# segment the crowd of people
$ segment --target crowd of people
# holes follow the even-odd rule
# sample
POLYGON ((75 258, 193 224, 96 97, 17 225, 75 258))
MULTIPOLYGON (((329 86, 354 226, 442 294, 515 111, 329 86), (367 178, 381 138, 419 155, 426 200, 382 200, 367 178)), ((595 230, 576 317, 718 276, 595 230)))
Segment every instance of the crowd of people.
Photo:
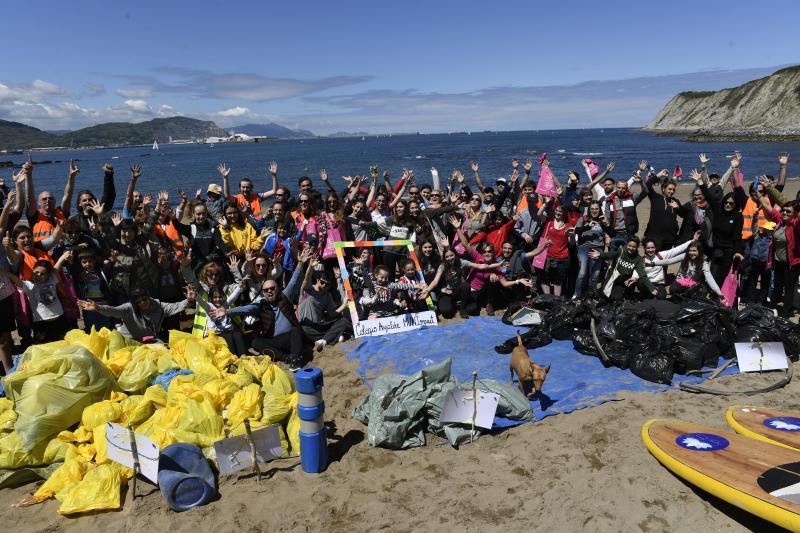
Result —
POLYGON ((418 184, 411 169, 397 179, 373 166, 365 176, 343 176, 343 190, 337 190, 324 169, 320 171, 321 191, 307 175, 297 179, 297 194, 279 183, 277 162, 267 165, 272 188, 260 193, 253 178, 240 178, 237 191, 230 191, 230 167, 218 165, 222 185, 212 183, 192 196, 180 188, 173 203, 167 190, 141 193, 136 187, 142 167, 132 166, 121 211, 114 211, 116 192, 114 168, 103 165, 103 188, 99 200, 91 190, 74 191, 79 168, 72 161, 60 203, 51 191, 36 193, 32 160, 12 175, 12 183, 0 185, 2 246, 0 253, 0 359, 5 370, 11 369, 12 332, 17 331, 23 345, 59 340, 71 328, 116 327, 124 334, 142 342, 158 342, 190 319, 192 334, 223 336, 233 354, 267 353, 298 368, 309 361, 313 352, 352 336, 353 324, 343 277, 348 280, 358 321, 427 309, 430 301, 443 318, 489 315, 540 292, 573 299, 589 291, 600 291, 610 299, 675 298, 690 290, 729 305, 759 303, 774 307, 785 317, 793 316, 800 268, 799 201, 783 196, 789 154, 778 156, 778 176, 762 175, 746 183, 740 170, 741 154, 735 152, 721 175, 709 172, 705 154, 688 177, 694 184, 689 200, 675 197, 681 170, 657 172, 644 160, 622 178, 611 177, 616 165, 611 161, 602 171, 594 161, 583 160, 583 172, 571 171, 560 181, 543 153, 535 179, 533 161, 511 160, 510 174, 486 185, 477 162, 471 162, 472 181, 455 169, 446 181, 432 168, 430 183, 418 184), (731 274, 738 278, 737 303, 721 289, 731 274), (345 249, 346 277, 342 273, 335 242, 355 241, 345 249), (636 207, 647 199, 650 217, 640 225, 636 207), (363 245, 361 241, 412 241, 415 254, 405 244, 363 245))

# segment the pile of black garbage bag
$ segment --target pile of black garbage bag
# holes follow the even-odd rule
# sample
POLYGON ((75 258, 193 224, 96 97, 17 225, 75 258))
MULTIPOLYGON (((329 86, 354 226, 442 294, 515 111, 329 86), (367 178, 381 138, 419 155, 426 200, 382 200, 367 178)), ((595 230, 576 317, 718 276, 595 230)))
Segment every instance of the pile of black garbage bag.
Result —
MULTIPOLYGON (((673 301, 657 300, 611 302, 599 291, 574 300, 566 300, 550 295, 540 295, 523 304, 536 309, 542 318, 542 323, 531 327, 522 336, 524 344, 530 349, 547 345, 553 340, 572 340, 575 350, 586 355, 600 356, 590 325, 594 317, 597 340, 608 358, 607 364, 629 370, 637 376, 652 382, 670 384, 674 373, 684 374, 689 371, 716 365, 719 356, 730 358, 735 356, 734 342, 783 342, 787 355, 796 358, 800 353, 800 327, 781 317, 776 317, 771 309, 754 304, 741 311, 727 308, 705 297, 701 291, 690 292, 684 297, 673 301)), ((494 348, 499 353, 509 353, 518 342, 515 336, 494 348)), ((509 307, 502 321, 511 324, 509 318, 522 304, 509 307)))

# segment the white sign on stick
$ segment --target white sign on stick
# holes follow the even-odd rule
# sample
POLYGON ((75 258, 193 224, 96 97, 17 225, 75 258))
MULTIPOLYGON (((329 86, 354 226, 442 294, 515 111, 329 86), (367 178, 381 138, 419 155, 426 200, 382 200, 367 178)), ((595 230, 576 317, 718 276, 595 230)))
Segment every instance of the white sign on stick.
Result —
MULTIPOLYGON (((134 461, 129 430, 117 424, 107 422, 106 427, 107 455, 109 459, 130 468, 134 468, 134 461)), ((139 459, 140 473, 146 478, 156 484, 158 483, 158 471, 160 451, 158 445, 144 435, 135 434, 137 453, 139 459)))
POLYGON ((491 429, 499 401, 499 396, 493 393, 479 390, 477 392, 477 412, 474 408, 473 392, 458 389, 448 392, 440 418, 440 422, 448 422, 472 425, 473 412, 475 415, 475 426, 487 429, 491 429))
POLYGON ((750 372, 756 372, 780 369, 788 369, 788 364, 783 343, 779 342, 743 342, 741 343, 735 343, 735 347, 737 358, 737 363, 741 373, 750 372))
POLYGON ((436 313, 432 311, 421 311, 423 312, 409 313, 393 316, 371 319, 361 320, 354 324, 354 331, 355 337, 370 336, 379 336, 391 333, 397 333, 421 328, 427 326, 435 326, 437 323, 436 313))
MULTIPOLYGON (((242 434, 215 442, 214 446, 220 473, 224 475, 253 466, 250 444, 247 440, 246 435, 242 434)), ((274 459, 280 458, 283 454, 278 425, 271 425, 250 433, 255 444, 257 463, 262 464, 274 459)))

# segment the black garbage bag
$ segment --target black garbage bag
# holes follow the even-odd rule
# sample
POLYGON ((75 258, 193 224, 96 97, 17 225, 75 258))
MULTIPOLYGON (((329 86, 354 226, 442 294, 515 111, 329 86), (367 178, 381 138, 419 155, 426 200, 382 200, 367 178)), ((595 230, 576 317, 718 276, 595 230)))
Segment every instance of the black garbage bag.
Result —
POLYGON ((668 355, 655 353, 643 352, 645 353, 632 354, 629 358, 629 368, 633 374, 643 379, 656 383, 671 384, 675 362, 673 358, 668 355))
POLYGON ((696 337, 684 337, 682 336, 677 338, 677 342, 673 345, 669 351, 665 352, 673 358, 675 362, 674 373, 684 374, 688 371, 694 370, 698 370, 706 366, 716 366, 720 352, 717 343, 713 342, 704 342, 702 338, 696 337))
POLYGON ((569 302, 553 309, 550 313, 548 320, 551 336, 556 339, 561 340, 568 340, 572 338, 574 331, 583 325, 582 329, 586 329, 588 325, 587 321, 582 318, 578 319, 580 309, 576 303, 569 302))
POLYGON ((599 338, 608 341, 614 341, 617 337, 615 322, 615 316, 605 313, 596 322, 596 331, 599 338))
POLYGON ((508 305, 501 319, 502 322, 508 325, 512 325, 512 316, 518 311, 522 308, 523 304, 519 301, 511 301, 508 305))
POLYGON ((741 311, 736 318, 736 342, 782 342, 787 355, 800 355, 800 327, 781 317, 776 317, 771 309, 758 305, 752 305, 741 311))
POLYGON ((580 353, 587 355, 598 356, 599 354, 593 340, 591 331, 583 330, 576 330, 573 335, 573 348, 580 353))
POLYGON ((563 297, 550 294, 541 294, 536 296, 532 299, 531 306, 535 308, 535 309, 550 310, 563 304, 565 301, 563 297))
POLYGON ((623 370, 628 368, 630 355, 636 348, 632 350, 631 346, 621 341, 616 340, 602 346, 608 359, 611 364, 623 370))
MULTIPOLYGON (((552 342, 552 338, 548 332, 546 325, 532 326, 527 332, 520 334, 524 346, 529 349, 539 348, 552 342)), ((495 351, 500 354, 507 354, 512 352, 513 348, 518 345, 518 338, 515 336, 508 339, 499 345, 495 346, 495 351)))

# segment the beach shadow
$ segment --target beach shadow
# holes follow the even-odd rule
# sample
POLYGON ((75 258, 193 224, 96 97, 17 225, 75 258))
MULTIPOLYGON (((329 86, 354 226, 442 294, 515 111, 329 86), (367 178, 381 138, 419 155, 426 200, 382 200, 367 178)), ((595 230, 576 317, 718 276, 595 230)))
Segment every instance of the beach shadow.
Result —
POLYGON ((784 529, 755 515, 741 509, 693 485, 671 472, 670 473, 700 498, 748 530, 751 531, 772 532, 785 531, 784 529))
POLYGON ((549 396, 545 394, 540 392, 537 398, 534 399, 534 402, 538 400, 540 407, 540 411, 545 411, 556 402, 549 397, 549 396))
POLYGON ((325 422, 326 432, 328 436, 328 463, 339 462, 352 447, 362 442, 365 437, 364 432, 359 430, 350 430, 342 436, 336 434, 336 425, 334 421, 325 422))

